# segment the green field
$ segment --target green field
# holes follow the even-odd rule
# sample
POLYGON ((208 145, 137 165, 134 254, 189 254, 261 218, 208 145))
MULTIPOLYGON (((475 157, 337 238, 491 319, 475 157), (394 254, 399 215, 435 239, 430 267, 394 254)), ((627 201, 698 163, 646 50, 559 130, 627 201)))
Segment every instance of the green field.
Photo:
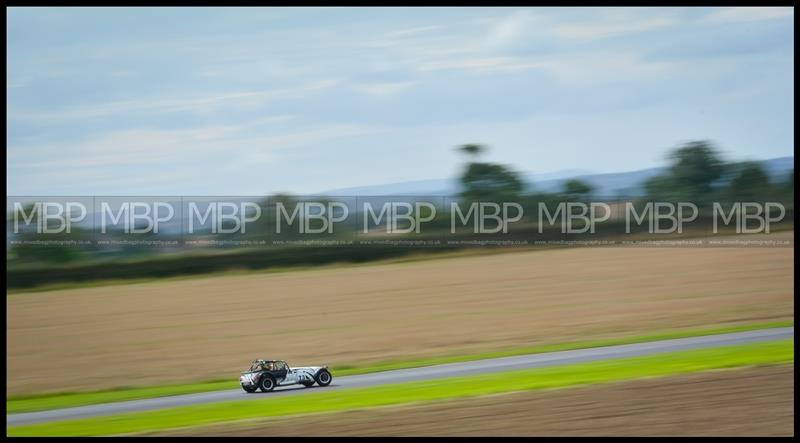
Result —
POLYGON ((291 396, 206 404, 77 420, 7 427, 7 436, 86 436, 130 434, 250 419, 318 413, 420 402, 439 401, 516 391, 561 388, 579 385, 606 383, 648 377, 661 377, 708 370, 765 365, 793 363, 794 359, 792 338, 767 342, 670 353, 544 368, 513 371, 488 375, 458 377, 422 382, 415 382, 338 391, 333 390, 313 395, 313 402, 309 396, 291 396))
MULTIPOLYGON (((381 362, 366 366, 342 366, 330 368, 335 376, 344 376, 391 370, 502 357, 608 346, 717 334, 739 332, 760 329, 793 326, 793 320, 780 322, 769 322, 723 327, 685 329, 655 332, 650 334, 602 340, 586 341, 514 348, 491 352, 430 358, 381 362)), ((7 398, 7 413, 19 413, 149 398, 178 395, 239 388, 236 378, 235 379, 211 380, 185 384, 176 384, 137 388, 122 388, 93 392, 60 393, 13 397, 7 398)))

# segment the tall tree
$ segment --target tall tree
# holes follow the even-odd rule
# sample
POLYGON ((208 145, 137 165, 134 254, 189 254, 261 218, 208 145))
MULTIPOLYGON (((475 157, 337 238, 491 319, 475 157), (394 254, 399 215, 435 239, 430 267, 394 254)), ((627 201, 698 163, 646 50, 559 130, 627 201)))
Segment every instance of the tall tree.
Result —
POLYGON ((470 156, 475 157, 482 153, 486 151, 486 147, 484 145, 476 144, 465 144, 458 147, 460 151, 470 156))
POLYGON ((649 179, 645 182, 644 186, 649 198, 653 200, 688 201, 699 203, 706 201, 710 196, 715 184, 722 176, 725 165, 715 148, 708 141, 693 141, 671 152, 667 158, 672 162, 666 173, 649 179))
POLYGON ((715 148, 707 141, 693 141, 672 152, 669 158, 674 162, 670 168, 670 174, 680 198, 689 199, 701 199, 708 195, 712 189, 712 184, 720 178, 723 172, 724 164, 715 148))
MULTIPOLYGON (((461 196, 471 201, 503 201, 518 198, 524 188, 524 184, 516 172, 503 165, 492 163, 471 161, 466 166, 460 178, 462 189, 461 196)), ((471 157, 475 157, 486 150, 486 146, 474 144, 467 144, 457 148, 462 152, 471 157)))
POLYGON ((594 191, 593 187, 589 184, 583 181, 576 179, 572 179, 565 182, 563 186, 562 194, 572 199, 580 199, 588 197, 594 191))
POLYGON ((736 201, 758 201, 768 198, 770 193, 770 180, 768 175, 760 164, 753 162, 748 162, 743 165, 736 176, 732 179, 728 188, 729 194, 732 199, 736 201))

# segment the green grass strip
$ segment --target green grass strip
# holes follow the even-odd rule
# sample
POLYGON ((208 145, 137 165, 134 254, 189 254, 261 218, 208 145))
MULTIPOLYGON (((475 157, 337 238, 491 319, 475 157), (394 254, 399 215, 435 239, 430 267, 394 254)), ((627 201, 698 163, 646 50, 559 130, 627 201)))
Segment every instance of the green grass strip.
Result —
POLYGON ((17 398, 7 398, 7 413, 16 413, 40 411, 90 405, 151 398, 215 391, 238 388, 237 377, 231 379, 201 382, 202 383, 165 385, 139 388, 125 387, 109 390, 90 392, 69 392, 17 398))
MULTIPOLYGON (((692 337, 772 328, 793 326, 793 320, 786 321, 764 322, 732 326, 661 331, 643 335, 606 339, 521 347, 489 352, 406 360, 398 360, 382 362, 361 366, 337 366, 330 368, 335 376, 355 375, 376 372, 503 357, 599 347, 692 337)), ((237 374, 233 374, 229 380, 211 380, 185 384, 173 384, 138 388, 128 387, 92 392, 68 392, 12 397, 7 398, 7 413, 20 413, 115 402, 239 388, 237 374)))
POLYGON ((230 402, 205 404, 92 418, 7 427, 7 436, 88 436, 129 434, 253 419, 328 412, 411 403, 437 401, 517 391, 543 389, 612 382, 649 377, 660 377, 716 369, 790 363, 794 361, 793 339, 765 342, 668 353, 544 368, 511 371, 484 375, 455 377, 437 380, 322 392, 317 394, 269 398, 266 394, 263 400, 242 400, 230 402))
POLYGON ((729 326, 696 328, 659 331, 641 335, 604 339, 518 347, 502 350, 478 353, 410 360, 401 360, 379 363, 361 367, 345 367, 333 368, 339 376, 360 374, 443 364, 524 355, 601 347, 640 343, 665 340, 750 331, 755 330, 786 327, 794 326, 794 320, 786 320, 729 326))

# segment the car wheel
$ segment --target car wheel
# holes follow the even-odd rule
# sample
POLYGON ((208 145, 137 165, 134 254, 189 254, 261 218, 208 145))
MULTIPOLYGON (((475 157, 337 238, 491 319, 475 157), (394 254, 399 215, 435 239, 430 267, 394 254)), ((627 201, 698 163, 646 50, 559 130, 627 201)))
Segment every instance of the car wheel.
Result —
POLYGON ((266 375, 261 378, 261 379, 259 383, 259 388, 260 388, 262 392, 269 392, 273 390, 275 386, 275 382, 274 378, 270 375, 266 375))
POLYGON ((321 386, 327 386, 331 383, 332 379, 332 376, 328 370, 324 369, 317 374, 315 378, 318 385, 321 386))
POLYGON ((307 382, 303 383, 303 386, 307 388, 309 388, 313 386, 314 382, 313 381, 311 382, 307 382))
POLYGON ((250 387, 242 386, 245 392, 246 391, 248 393, 254 393, 259 388, 255 386, 250 387))

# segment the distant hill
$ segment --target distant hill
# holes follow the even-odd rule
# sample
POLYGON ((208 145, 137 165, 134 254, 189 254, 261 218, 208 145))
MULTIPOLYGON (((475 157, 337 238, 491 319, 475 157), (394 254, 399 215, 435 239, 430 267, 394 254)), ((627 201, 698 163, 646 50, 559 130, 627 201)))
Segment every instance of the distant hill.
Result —
MULTIPOLYGON (((647 179, 665 172, 666 167, 658 167, 632 171, 612 173, 589 173, 585 171, 570 170, 547 174, 539 174, 527 172, 521 174, 531 190, 542 192, 553 192, 559 190, 565 181, 571 179, 579 179, 592 185, 595 189, 595 195, 608 196, 625 195, 630 196, 643 195, 642 185, 647 179)), ((456 194, 460 188, 456 179, 433 179, 337 189, 321 193, 321 195, 336 196, 371 196, 390 195, 421 196, 447 196, 456 194)), ((779 180, 794 169, 794 156, 789 156, 759 161, 773 180, 779 180)))
MULTIPOLYGON (((410 181, 387 184, 336 189, 322 193, 322 195, 335 196, 372 196, 391 195, 414 196, 447 196, 456 194, 459 190, 459 185, 456 179, 432 179, 428 180, 410 181)), ((545 182, 566 179, 588 173, 588 171, 574 169, 545 174, 535 174, 537 180, 545 182)), ((528 183, 534 182, 532 173, 523 174, 523 179, 528 183)))

